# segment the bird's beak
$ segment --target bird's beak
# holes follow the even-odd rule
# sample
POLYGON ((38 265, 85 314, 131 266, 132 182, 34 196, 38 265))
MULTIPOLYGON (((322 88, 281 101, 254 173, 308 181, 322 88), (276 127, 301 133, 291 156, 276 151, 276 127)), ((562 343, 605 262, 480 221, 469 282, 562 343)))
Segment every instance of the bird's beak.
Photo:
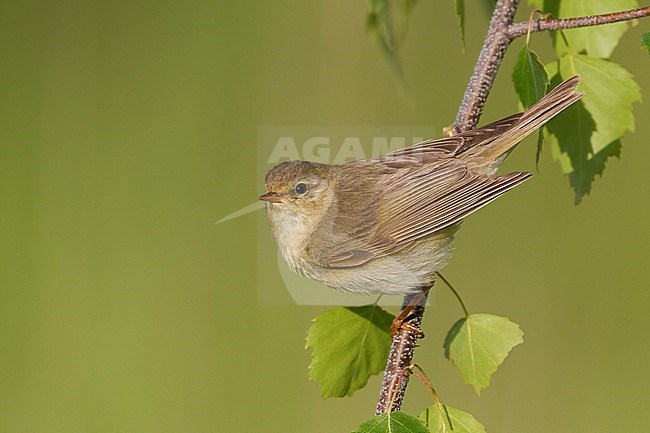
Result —
POLYGON ((265 201, 271 203, 280 203, 285 201, 285 198, 276 192, 267 192, 259 197, 259 200, 265 201))

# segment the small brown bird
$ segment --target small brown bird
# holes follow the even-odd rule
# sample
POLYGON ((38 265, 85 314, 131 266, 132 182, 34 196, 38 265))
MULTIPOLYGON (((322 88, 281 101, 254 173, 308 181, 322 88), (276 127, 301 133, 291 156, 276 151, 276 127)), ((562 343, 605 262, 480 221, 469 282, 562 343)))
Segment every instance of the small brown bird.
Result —
POLYGON ((526 180, 532 175, 521 171, 497 176, 496 171, 509 152, 525 137, 583 96, 575 92, 580 76, 575 76, 563 82, 529 109, 480 128, 448 138, 424 142, 376 158, 351 161, 335 165, 301 161, 283 162, 269 171, 265 181, 266 192, 259 199, 267 202, 267 213, 273 234, 283 256, 292 270, 336 289, 363 294, 409 294, 429 285, 450 257, 453 237, 462 219, 526 180))

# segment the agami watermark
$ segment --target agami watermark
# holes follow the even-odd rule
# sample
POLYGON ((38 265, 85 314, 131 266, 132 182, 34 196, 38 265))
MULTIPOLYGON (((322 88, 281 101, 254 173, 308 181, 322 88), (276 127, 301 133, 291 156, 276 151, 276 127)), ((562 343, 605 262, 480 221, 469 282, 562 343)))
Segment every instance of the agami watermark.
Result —
MULTIPOLYGON (((278 163, 291 160, 302 160, 333 164, 358 159, 373 158, 423 141, 434 134, 435 128, 431 126, 264 126, 258 128, 257 147, 257 177, 260 187, 259 194, 263 193, 264 178, 267 172, 278 163)), ((257 266, 257 281, 258 303, 262 305, 359 305, 374 301, 375 297, 362 296, 339 292, 307 278, 294 274, 278 252, 271 234, 265 212, 259 212, 257 219, 258 243, 257 266), (270 283, 273 279, 279 276, 283 284, 270 283)), ((256 202, 222 218, 218 223, 264 208, 264 203, 256 202)), ((401 305, 402 296, 384 296, 380 302, 385 305, 401 305)))

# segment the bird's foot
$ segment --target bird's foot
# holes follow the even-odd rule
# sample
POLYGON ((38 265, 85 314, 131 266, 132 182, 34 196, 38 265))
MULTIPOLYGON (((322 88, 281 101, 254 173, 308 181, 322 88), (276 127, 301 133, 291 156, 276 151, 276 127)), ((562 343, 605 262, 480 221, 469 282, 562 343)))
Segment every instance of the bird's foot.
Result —
POLYGON ((416 325, 409 323, 413 316, 415 305, 409 305, 402 310, 398 316, 394 319, 390 328, 391 337, 395 337, 395 336, 400 330, 404 330, 411 333, 415 334, 417 338, 424 338, 425 336, 424 332, 416 325))

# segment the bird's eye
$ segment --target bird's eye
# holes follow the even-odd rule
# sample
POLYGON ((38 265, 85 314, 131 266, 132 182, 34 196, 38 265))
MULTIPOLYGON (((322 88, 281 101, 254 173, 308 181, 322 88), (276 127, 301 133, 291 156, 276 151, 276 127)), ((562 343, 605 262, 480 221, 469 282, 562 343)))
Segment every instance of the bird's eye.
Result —
POLYGON ((297 194, 303 195, 307 193, 308 189, 307 185, 304 183, 299 183, 295 186, 295 190, 297 194))

